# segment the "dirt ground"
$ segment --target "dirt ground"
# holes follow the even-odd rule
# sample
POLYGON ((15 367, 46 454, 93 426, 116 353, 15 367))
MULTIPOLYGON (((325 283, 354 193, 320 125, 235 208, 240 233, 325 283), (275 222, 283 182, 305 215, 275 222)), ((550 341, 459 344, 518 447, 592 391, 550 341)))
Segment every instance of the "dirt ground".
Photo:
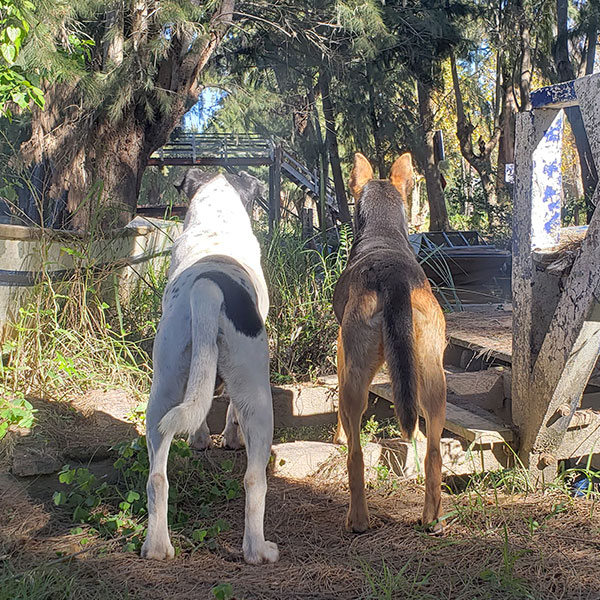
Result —
POLYGON ((74 598, 95 598, 100 589, 114 598, 177 599, 214 598, 210 590, 218 583, 230 583, 235 599, 267 599, 446 598, 454 600, 487 598, 600 599, 600 517, 593 501, 568 498, 565 494, 530 495, 478 494, 444 495, 444 511, 452 515, 443 536, 431 537, 415 527, 423 502, 423 488, 415 483, 402 483, 396 491, 388 487, 369 491, 373 527, 363 535, 348 534, 342 529, 348 494, 340 485, 311 480, 295 481, 271 477, 267 499, 266 536, 279 544, 281 559, 276 565, 246 566, 241 555, 243 512, 243 497, 224 505, 219 515, 233 526, 217 538, 216 548, 184 553, 169 563, 151 562, 122 551, 120 542, 109 543, 96 539, 81 552, 81 535, 71 535, 72 522, 48 501, 42 501, 44 481, 19 480, 7 474, 0 476, 0 555, 15 575, 37 568, 56 569, 76 582, 74 598))
MULTIPOLYGON (((389 479, 368 491, 372 528, 361 536, 345 532, 343 525, 349 497, 342 466, 341 477, 292 479, 269 477, 265 535, 280 546, 280 561, 275 565, 246 566, 241 555, 244 496, 220 504, 210 519, 223 518, 232 528, 218 535, 214 547, 185 550, 170 563, 146 561, 123 549, 124 540, 107 541, 85 531, 75 534, 69 512, 52 504, 52 493, 58 488, 57 474, 42 470, 37 476, 19 478, 9 473, 7 456, 0 464, 0 600, 47 600, 178 599, 214 598, 213 586, 230 583, 233 593, 224 600, 285 599, 340 600, 429 599, 470 600, 479 599, 600 600, 600 506, 597 501, 573 498, 561 490, 544 494, 508 494, 501 485, 477 485, 452 494, 449 487, 443 498, 447 526, 442 536, 429 536, 417 527, 425 492, 421 484, 389 479), (48 586, 49 592, 12 594, 11 585, 30 579, 48 586), (70 591, 57 593, 64 581, 70 591)), ((127 417, 136 403, 111 391, 90 396, 79 406, 37 402, 37 426, 29 437, 16 438, 7 446, 15 457, 23 443, 44 458, 52 448, 58 462, 77 459, 109 478, 114 474, 110 444, 114 440, 132 439, 139 433, 127 417)), ((242 478, 244 450, 233 452, 214 448, 200 455, 209 468, 233 457, 237 469, 233 475, 242 478)))

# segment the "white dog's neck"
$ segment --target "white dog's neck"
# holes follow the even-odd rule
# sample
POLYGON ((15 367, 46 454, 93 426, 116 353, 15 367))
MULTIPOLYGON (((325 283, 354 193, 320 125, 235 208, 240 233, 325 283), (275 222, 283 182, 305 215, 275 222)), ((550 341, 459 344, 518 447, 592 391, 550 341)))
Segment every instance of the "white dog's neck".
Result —
POLYGON ((169 274, 170 279, 175 277, 202 258, 213 255, 224 255, 232 258, 241 264, 253 276, 257 278, 255 285, 258 296, 259 311, 264 319, 268 310, 268 298, 260 261, 261 257, 259 245, 252 230, 250 219, 235 188, 220 174, 201 188, 192 199, 185 219, 183 232, 174 243, 169 274))

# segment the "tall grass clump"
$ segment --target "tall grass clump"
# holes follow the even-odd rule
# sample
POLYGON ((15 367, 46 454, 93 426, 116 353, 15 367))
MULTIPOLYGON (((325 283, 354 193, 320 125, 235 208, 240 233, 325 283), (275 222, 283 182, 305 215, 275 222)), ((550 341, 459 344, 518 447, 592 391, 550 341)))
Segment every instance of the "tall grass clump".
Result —
POLYGON ((335 285, 346 264, 351 244, 351 228, 342 228, 339 250, 329 253, 306 248, 306 241, 301 238, 300 229, 288 224, 275 231, 265 246, 263 265, 269 289, 271 307, 267 327, 270 342, 272 379, 281 381, 306 380, 335 370, 336 341, 338 326, 333 313, 332 302, 335 285))
POLYGON ((69 255, 73 262, 68 278, 59 280, 53 275, 57 266, 49 256, 50 237, 42 231, 40 235, 41 268, 36 285, 26 292, 27 296, 10 328, 10 334, 2 349, 0 376, 4 393, 14 396, 24 395, 42 398, 62 399, 81 393, 92 387, 120 387, 139 397, 149 389, 151 369, 147 342, 153 337, 160 304, 160 289, 164 284, 164 275, 151 271, 140 284, 140 292, 130 295, 125 306, 122 302, 119 273, 124 264, 108 259, 110 239, 91 234, 79 237, 74 235, 62 239, 61 253, 69 255), (143 290, 149 278, 155 282, 149 290, 143 290))

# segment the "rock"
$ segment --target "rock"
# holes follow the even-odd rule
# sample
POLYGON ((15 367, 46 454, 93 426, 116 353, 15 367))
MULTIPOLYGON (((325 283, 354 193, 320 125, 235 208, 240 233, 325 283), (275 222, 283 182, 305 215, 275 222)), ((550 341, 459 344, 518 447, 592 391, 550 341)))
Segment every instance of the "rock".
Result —
POLYGON ((24 477, 34 476, 54 473, 59 471, 63 464, 60 454, 54 449, 46 447, 43 448, 29 447, 18 445, 13 452, 12 473, 17 476, 24 477))
POLYGON ((340 456, 340 446, 330 443, 311 441, 298 441, 273 445, 272 450, 271 471, 273 475, 297 479, 302 479, 317 472, 320 466, 331 458, 336 458, 340 456))
MULTIPOLYGON (((343 479, 347 478, 346 469, 346 455, 345 447, 330 443, 309 441, 298 441, 287 443, 277 444, 272 447, 271 471, 273 475, 297 479, 301 479, 309 476, 317 475, 331 479, 343 479)), ((369 442, 363 448, 363 456, 365 467, 365 481, 371 481, 377 479, 377 468, 381 455, 382 449, 380 444, 369 442)))
MULTIPOLYGON (((443 475, 459 475, 499 469, 503 467, 491 449, 482 449, 475 452, 468 451, 468 444, 452 438, 443 438, 441 442, 442 470, 443 475)), ((381 440, 382 452, 382 463, 389 467, 398 476, 409 479, 424 475, 424 463, 426 452, 426 441, 417 441, 414 445, 399 438, 381 440)))

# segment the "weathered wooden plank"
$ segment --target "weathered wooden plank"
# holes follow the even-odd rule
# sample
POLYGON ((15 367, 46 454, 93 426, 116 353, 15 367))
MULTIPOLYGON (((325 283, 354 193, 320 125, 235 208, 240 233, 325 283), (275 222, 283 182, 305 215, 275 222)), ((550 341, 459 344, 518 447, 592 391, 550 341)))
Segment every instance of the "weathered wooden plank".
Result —
MULTIPOLYGON (((568 428, 572 417, 579 405, 588 380, 597 361, 600 350, 600 305, 596 304, 583 323, 578 324, 577 316, 566 314, 572 317, 571 323, 565 323, 563 330, 556 330, 551 326, 535 366, 532 381, 532 390, 527 426, 521 428, 522 448, 534 453, 553 452, 559 447, 568 428), (575 340, 571 342, 571 335, 579 324, 579 331, 575 340), (570 413, 563 415, 565 406, 570 406, 570 413), (565 356, 567 348, 572 343, 569 353, 565 356)), ((560 303, 555 314, 555 319, 561 316, 560 303)), ((567 287, 562 295, 569 294, 567 287)))
POLYGON ((513 214, 513 250, 512 273, 513 308, 512 381, 513 417, 516 424, 520 426, 526 421, 528 413, 528 399, 533 361, 531 350, 533 316, 532 311, 532 303, 534 267, 532 258, 533 242, 532 219, 532 199, 534 195, 534 188, 540 184, 534 176, 534 154, 547 131, 551 128, 558 115, 558 111, 546 110, 536 113, 530 112, 517 115, 516 128, 514 205, 513 214))
MULTIPOLYGON (((466 410, 447 401, 446 408, 446 419, 445 428, 470 442, 481 445, 514 441, 514 434, 511 429, 493 419, 493 417, 486 418, 466 410)), ((369 387, 371 392, 391 402, 393 397, 390 382, 373 384, 369 387)))
POLYGON ((586 457, 591 454, 600 456, 600 415, 596 414, 592 420, 585 427, 579 428, 571 428, 565 433, 560 445, 553 454, 557 461, 579 457, 586 457))
POLYGON ((575 80, 574 86, 589 142, 596 167, 600 169, 600 110, 599 106, 600 90, 600 74, 595 74, 575 80))
POLYGON ((534 91, 530 95, 530 100, 533 109, 544 109, 548 108, 552 109, 563 108, 577 105, 577 95, 574 86, 574 80, 540 88, 534 91))
POLYGON ((450 335, 448 339, 449 343, 472 351, 478 355, 497 359, 510 364, 512 359, 510 354, 485 346, 456 335, 450 335))

